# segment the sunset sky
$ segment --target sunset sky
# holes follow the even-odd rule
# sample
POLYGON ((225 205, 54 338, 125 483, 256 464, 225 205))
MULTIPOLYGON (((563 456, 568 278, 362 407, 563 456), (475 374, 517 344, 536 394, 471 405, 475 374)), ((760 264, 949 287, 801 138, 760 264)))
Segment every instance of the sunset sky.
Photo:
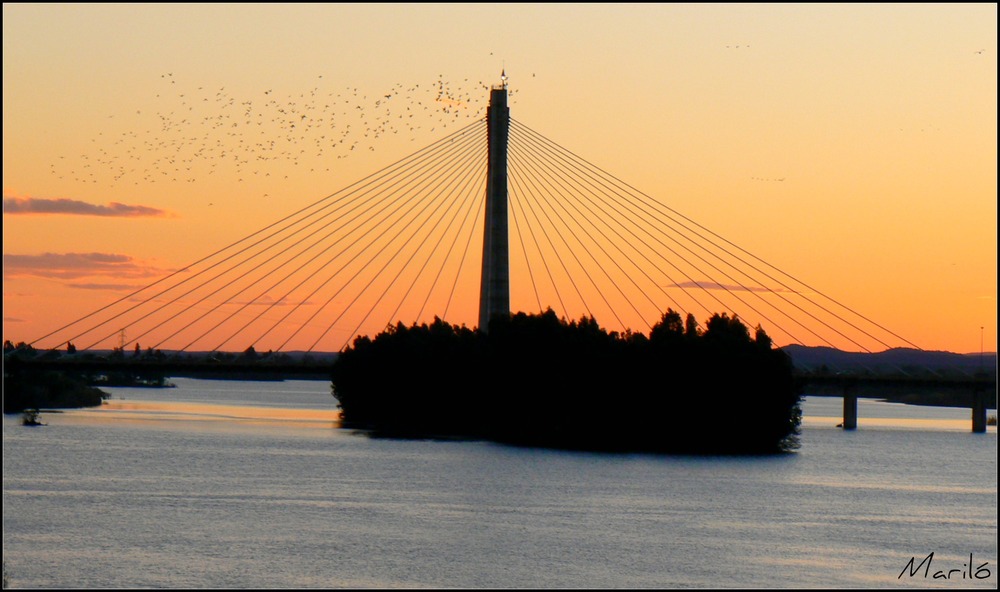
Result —
MULTIPOLYGON (((504 70, 509 79, 511 117, 741 247, 926 349, 962 352, 995 351, 997 319, 997 4, 686 5, 682 4, 3 4, 4 340, 30 342, 369 175, 483 116, 489 91, 504 70), (387 117, 378 130, 362 115, 365 108, 387 117), (308 117, 324 124, 324 135, 302 130, 308 117)), ((478 293, 460 293, 471 311, 478 293)))

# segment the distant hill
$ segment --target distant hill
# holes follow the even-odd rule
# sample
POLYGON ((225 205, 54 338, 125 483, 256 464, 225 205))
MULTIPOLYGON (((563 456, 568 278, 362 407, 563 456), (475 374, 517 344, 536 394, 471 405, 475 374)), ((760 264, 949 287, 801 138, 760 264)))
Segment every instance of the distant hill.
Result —
MULTIPOLYGON (((995 377, 997 373, 997 356, 996 352, 962 354, 940 351, 928 351, 906 348, 897 348, 875 353, 841 351, 830 347, 814 347, 792 344, 782 348, 791 358, 796 368, 803 371, 816 371, 824 366, 832 372, 866 370, 876 373, 925 373, 929 372, 966 375, 970 376, 982 370, 995 377)), ((292 351, 270 354, 257 351, 259 358, 283 359, 293 361, 332 363, 339 355, 334 352, 312 352, 292 351)), ((238 358, 242 352, 186 352, 180 353, 169 350, 161 350, 168 357, 178 355, 192 359, 212 357, 222 359, 238 358)), ((112 355, 110 350, 91 350, 87 353, 95 355, 112 355)), ((128 351, 125 356, 131 356, 132 352, 128 351)))
POLYGON ((846 371, 867 370, 878 373, 897 373, 901 370, 906 372, 925 371, 956 373, 971 375, 982 370, 995 377, 997 370, 997 352, 962 354, 940 351, 928 351, 905 348, 897 348, 875 353, 857 352, 847 352, 828 347, 812 347, 793 344, 782 348, 791 358, 797 369, 814 372, 824 366, 831 371, 846 371))
MULTIPOLYGON (((270 357, 298 361, 327 362, 332 364, 338 354, 334 352, 318 352, 289 351, 277 353, 255 352, 261 360, 270 357)), ((156 350, 169 358, 177 356, 190 359, 202 359, 206 358, 229 359, 241 356, 245 352, 206 352, 200 351, 186 352, 179 352, 172 350, 156 350)), ((100 356, 109 356, 113 354, 112 350, 88 350, 84 353, 100 356)), ((133 351, 127 349, 125 354, 126 358, 133 356, 133 351)))

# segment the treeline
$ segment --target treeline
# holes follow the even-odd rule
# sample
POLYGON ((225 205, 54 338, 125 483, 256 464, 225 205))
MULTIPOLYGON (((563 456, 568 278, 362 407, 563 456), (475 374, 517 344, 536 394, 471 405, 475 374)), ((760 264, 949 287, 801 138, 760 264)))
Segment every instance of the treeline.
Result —
POLYGON ((30 359, 40 354, 30 346, 23 343, 14 344, 7 340, 3 345, 4 358, 3 373, 3 414, 16 413, 31 409, 44 409, 75 408, 101 405, 108 394, 89 384, 86 378, 77 374, 57 371, 39 371, 27 368, 19 362, 23 359, 30 359))
MULTIPOLYGON (((67 343, 65 350, 48 349, 38 350, 23 342, 14 343, 7 339, 3 344, 4 366, 4 392, 3 413, 16 413, 29 409, 53 409, 86 407, 99 405, 110 396, 99 388, 120 386, 137 387, 161 387, 173 386, 162 373, 154 370, 139 372, 111 370, 94 371, 41 369, 21 362, 40 361, 53 361, 63 359, 100 359, 98 355, 86 352, 78 352, 72 343, 67 343)), ((143 352, 137 346, 131 359, 161 360, 165 357, 162 353, 151 348, 143 352)), ((123 360, 127 357, 123 350, 116 348, 109 354, 112 360, 123 360)))
POLYGON ((800 420, 799 393, 788 356, 772 347, 770 338, 758 327, 754 335, 737 319, 724 314, 712 316, 701 331, 692 315, 685 319, 670 309, 647 334, 606 332, 591 317, 569 322, 559 319, 551 309, 539 315, 521 313, 491 321, 488 334, 436 320, 429 325, 395 325, 372 338, 359 336, 337 359, 332 369, 332 388, 342 410, 343 425, 392 436, 482 438, 523 445, 595 450, 727 454, 766 454, 795 449, 800 420))
MULTIPOLYGON (((22 360, 52 361, 66 359, 81 360, 111 360, 122 361, 126 359, 125 351, 116 347, 107 356, 90 352, 79 352, 71 342, 67 343, 65 350, 49 349, 39 351, 30 345, 23 342, 15 344, 8 340, 3 343, 3 351, 5 363, 14 364, 22 360)), ((154 387, 161 388, 171 386, 163 373, 152 370, 145 370, 141 372, 134 372, 119 370, 102 370, 98 372, 90 372, 81 370, 72 372, 62 371, 63 375, 79 380, 90 386, 125 387, 154 387)), ((162 361, 167 357, 160 351, 149 348, 143 352, 137 345, 133 353, 128 355, 129 360, 162 361)), ((33 373, 40 375, 50 371, 34 370, 33 373)))

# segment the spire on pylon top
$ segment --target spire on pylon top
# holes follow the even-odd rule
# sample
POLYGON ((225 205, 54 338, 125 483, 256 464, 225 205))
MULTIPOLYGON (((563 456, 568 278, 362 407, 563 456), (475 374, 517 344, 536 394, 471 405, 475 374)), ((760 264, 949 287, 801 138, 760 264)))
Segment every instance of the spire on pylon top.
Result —
POLYGON ((505 69, 502 69, 501 78, 502 85, 505 89, 507 86, 507 77, 505 73, 505 69))

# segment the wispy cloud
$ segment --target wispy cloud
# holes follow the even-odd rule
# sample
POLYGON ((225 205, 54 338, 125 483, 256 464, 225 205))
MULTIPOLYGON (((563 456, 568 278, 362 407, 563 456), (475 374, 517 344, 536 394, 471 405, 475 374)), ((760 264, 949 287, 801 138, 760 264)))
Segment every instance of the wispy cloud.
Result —
POLYGON ((300 306, 305 305, 310 306, 315 304, 313 302, 308 300, 299 302, 295 301, 291 301, 285 298, 282 298, 276 301, 271 297, 266 295, 251 301, 234 301, 233 304, 248 305, 281 306, 300 306))
POLYGON ((140 262, 127 255, 100 253, 46 253, 37 255, 3 254, 3 275, 5 279, 29 276, 60 279, 72 279, 95 276, 106 276, 118 279, 129 278, 146 278, 164 274, 164 270, 140 262))
POLYGON ((96 283, 70 283, 65 285, 71 288, 87 290, 108 291, 125 291, 132 292, 144 287, 143 285, 135 284, 96 283))
POLYGON ((682 288, 690 288, 711 290, 742 291, 746 292, 777 293, 797 293, 791 290, 781 288, 775 289, 756 286, 749 286, 729 285, 706 281, 698 282, 688 281, 686 282, 676 283, 665 286, 667 288, 675 287, 682 288))
POLYGON ((3 199, 3 213, 13 215, 43 215, 54 214, 111 217, 175 217, 170 213, 161 209, 138 205, 130 205, 117 202, 112 202, 106 205, 93 204, 77 200, 63 198, 55 199, 9 196, 5 195, 3 199))

